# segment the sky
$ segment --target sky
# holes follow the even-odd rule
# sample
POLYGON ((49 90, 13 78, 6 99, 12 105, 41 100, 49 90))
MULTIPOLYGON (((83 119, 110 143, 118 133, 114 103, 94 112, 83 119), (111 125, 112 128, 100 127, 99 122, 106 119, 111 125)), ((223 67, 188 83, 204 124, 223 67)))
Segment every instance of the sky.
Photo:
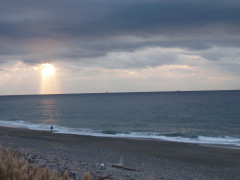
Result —
POLYGON ((87 93, 117 92, 167 91, 186 90, 219 90, 240 89, 240 0, 234 0, 139 0, 43 0, 39 1, 27 0, 0 0, 0 95, 25 94, 87 93))

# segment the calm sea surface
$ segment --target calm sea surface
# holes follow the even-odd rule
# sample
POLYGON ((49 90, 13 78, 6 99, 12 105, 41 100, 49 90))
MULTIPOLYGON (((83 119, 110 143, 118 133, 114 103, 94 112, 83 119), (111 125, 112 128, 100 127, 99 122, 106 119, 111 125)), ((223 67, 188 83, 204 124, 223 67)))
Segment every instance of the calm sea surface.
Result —
POLYGON ((50 130, 50 126, 53 125, 55 132, 60 133, 78 134, 98 136, 141 138, 160 139, 174 141, 196 143, 201 143, 222 144, 240 146, 240 91, 216 91, 184 92, 160 92, 138 93, 114 93, 92 94, 47 95, 5 96, 0 96, 0 126, 21 127, 38 130, 50 130))

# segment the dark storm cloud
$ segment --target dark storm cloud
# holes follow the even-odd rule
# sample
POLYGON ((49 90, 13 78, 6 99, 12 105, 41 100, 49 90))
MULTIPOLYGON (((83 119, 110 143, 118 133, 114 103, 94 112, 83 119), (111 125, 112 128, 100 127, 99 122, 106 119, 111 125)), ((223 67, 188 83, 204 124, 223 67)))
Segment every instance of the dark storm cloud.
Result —
MULTIPOLYGON (((239 26, 239 20, 238 18, 240 14, 239 7, 234 6, 226 7, 224 3, 200 3, 178 2, 173 3, 169 2, 130 2, 110 3, 111 12, 101 12, 93 13, 88 14, 91 16, 92 14, 96 15, 96 17, 86 22, 70 24, 57 27, 53 29, 55 32, 83 37, 89 37, 110 36, 130 34, 132 35, 151 36, 154 34, 163 34, 169 36, 175 35, 175 36, 195 33, 194 31, 198 32, 200 28, 203 33, 209 30, 202 28, 204 26, 210 26, 213 24, 222 24, 224 28, 227 26, 239 26)), ((238 31, 234 32, 238 34, 238 31)), ((106 8, 104 5, 103 9, 106 8)))
MULTIPOLYGON (((151 36, 154 34, 165 34, 171 36, 171 33, 177 35, 189 33, 192 34, 192 31, 205 31, 205 28, 214 24, 221 24, 223 28, 229 29, 239 27, 240 5, 237 1, 204 1, 199 2, 193 1, 137 1, 112 1, 107 0, 93 1, 75 1, 71 0, 67 1, 46 1, 36 2, 37 1, 4 1, 1 7, 1 26, 0 35, 23 38, 36 36, 39 37, 66 36, 88 38, 97 38, 120 35, 132 35, 151 36)), ((240 33, 236 28, 234 33, 240 33)))
POLYGON ((123 0, 119 1, 115 0, 90 0, 86 1, 68 0, 35 1, 29 0, 1 0, 0 5, 0 55, 18 55, 23 60, 39 63, 42 58, 38 56, 41 54, 43 58, 79 60, 88 57, 98 57, 103 56, 110 52, 117 51, 133 51, 139 48, 146 47, 175 47, 202 50, 210 48, 214 46, 225 46, 240 47, 240 1, 232 0, 227 1, 223 0, 204 0, 200 1, 186 0, 123 0), (54 41, 56 45, 42 52, 38 47, 42 45, 48 46, 48 40, 54 41), (140 38, 141 40, 136 40, 133 38, 140 38), (57 50, 62 48, 66 51, 57 50), (125 36, 125 40, 120 38, 125 36))

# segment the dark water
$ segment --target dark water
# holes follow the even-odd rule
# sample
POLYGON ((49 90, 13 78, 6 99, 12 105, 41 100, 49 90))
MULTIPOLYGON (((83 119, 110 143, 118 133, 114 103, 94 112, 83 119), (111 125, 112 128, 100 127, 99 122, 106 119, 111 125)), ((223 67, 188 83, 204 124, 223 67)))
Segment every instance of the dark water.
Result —
POLYGON ((49 130, 49 125, 53 125, 56 132, 64 133, 83 134, 101 136, 132 137, 137 138, 147 138, 164 139, 174 141, 226 144, 232 144, 240 146, 240 91, 202 91, 200 92, 178 92, 124 93, 86 94, 58 95, 40 95, 18 96, 0 96, 0 125, 4 126, 25 127, 32 129, 40 129, 49 130))

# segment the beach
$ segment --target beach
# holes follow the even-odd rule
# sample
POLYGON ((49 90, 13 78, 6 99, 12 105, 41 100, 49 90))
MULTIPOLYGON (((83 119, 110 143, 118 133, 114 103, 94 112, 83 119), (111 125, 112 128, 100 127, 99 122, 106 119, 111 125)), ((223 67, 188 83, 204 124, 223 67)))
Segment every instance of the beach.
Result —
POLYGON ((14 128, 0 127, 0 144, 5 148, 10 148, 19 153, 19 156, 25 157, 32 166, 47 166, 58 169, 58 171, 63 171, 68 170, 70 176, 74 179, 79 179, 84 172, 90 172, 95 179, 132 179, 148 180, 153 179, 238 179, 240 176, 240 148, 208 146, 203 145, 151 140, 143 140, 99 137, 52 133, 45 131, 35 131, 26 129, 14 128))

